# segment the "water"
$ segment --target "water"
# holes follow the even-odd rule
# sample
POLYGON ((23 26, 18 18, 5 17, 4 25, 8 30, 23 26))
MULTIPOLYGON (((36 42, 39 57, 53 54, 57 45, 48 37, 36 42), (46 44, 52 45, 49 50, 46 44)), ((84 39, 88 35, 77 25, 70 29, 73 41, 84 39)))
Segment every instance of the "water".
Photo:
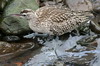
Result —
MULTIPOLYGON (((55 39, 49 42, 45 42, 44 44, 45 46, 41 48, 41 53, 37 54, 38 55, 32 56, 34 57, 30 59, 25 65, 26 66, 40 66, 44 65, 42 66, 52 65, 58 58, 57 56, 59 56, 59 59, 60 58, 65 61, 67 61, 65 60, 71 58, 73 59, 67 60, 69 63, 71 60, 75 60, 77 61, 74 61, 78 63, 78 61, 82 60, 83 61, 84 59, 84 63, 90 63, 90 61, 87 62, 86 58, 82 58, 82 57, 86 57, 90 55, 88 54, 92 54, 93 55, 89 57, 90 60, 93 56, 94 58, 94 54, 100 54, 100 49, 92 50, 88 51, 74 52, 67 52, 64 50, 70 50, 68 49, 75 47, 73 46, 78 46, 76 48, 80 50, 83 49, 84 49, 84 47, 76 44, 76 40, 77 41, 83 37, 85 36, 77 36, 73 37, 69 37, 68 40, 64 41, 59 40, 55 40, 55 39), (57 53, 57 55, 55 54, 57 53), (77 60, 75 59, 79 59, 77 60), (56 53, 55 52, 56 50, 56 53)), ((97 66, 99 65, 95 65, 95 64, 92 66, 97 66)), ((91 61, 91 65, 92 63, 94 61, 91 61)), ((99 60, 98 63, 100 62, 99 60)), ((82 63, 81 61, 80 64, 82 63)))
POLYGON ((98 53, 95 54, 95 57, 93 61, 92 59, 91 66, 99 66, 100 64, 100 38, 98 39, 97 40, 98 45, 96 49, 97 51, 98 49, 98 53))
MULTIPOLYGON (((47 41, 43 44, 46 45, 41 47, 43 48, 37 48, 39 49, 29 51, 24 54, 12 59, 9 61, 9 63, 10 61, 9 66, 13 65, 11 66, 14 66, 16 62, 22 62, 26 63, 22 66, 43 66, 41 65, 46 66, 50 65, 53 66, 53 65, 60 66, 64 66, 64 64, 65 64, 65 66, 67 65, 72 66, 78 66, 76 65, 81 66, 99 66, 100 62, 99 64, 100 60, 100 39, 98 39, 96 40, 98 44, 98 45, 95 49, 91 49, 91 46, 85 46, 77 45, 76 42, 77 41, 86 36, 77 36, 71 37, 71 36, 66 40, 62 40, 64 41, 60 40, 54 39, 51 41, 47 41), (71 50, 74 46, 75 48, 72 50, 71 50), (60 61, 57 59, 61 59, 60 61), (64 63, 67 63, 68 64, 66 64, 64 63), (79 51, 76 51, 77 50, 79 51)), ((1 65, 1 66, 3 66, 5 65, 2 65, 1 64, 4 64, 5 64, 5 62, 3 63, 0 64, 0 65, 1 65)), ((8 66, 8 65, 8 63, 7 62, 6 65, 5 66, 7 66, 8 66)), ((39 40, 40 42, 42 41, 40 40, 39 40)))

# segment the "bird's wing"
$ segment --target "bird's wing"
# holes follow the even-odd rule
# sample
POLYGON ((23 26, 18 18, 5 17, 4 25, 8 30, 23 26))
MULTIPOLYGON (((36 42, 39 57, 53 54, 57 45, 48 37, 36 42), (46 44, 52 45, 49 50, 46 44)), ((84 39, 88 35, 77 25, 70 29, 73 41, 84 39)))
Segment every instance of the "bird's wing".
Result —
POLYGON ((79 24, 83 24, 82 23, 87 21, 87 17, 84 15, 80 13, 71 12, 67 13, 69 12, 62 13, 64 12, 60 13, 57 14, 57 13, 58 12, 54 13, 58 15, 54 15, 54 16, 50 18, 52 23, 50 31, 51 30, 54 34, 61 35, 65 33, 70 32, 76 28, 77 27, 81 25, 79 24))

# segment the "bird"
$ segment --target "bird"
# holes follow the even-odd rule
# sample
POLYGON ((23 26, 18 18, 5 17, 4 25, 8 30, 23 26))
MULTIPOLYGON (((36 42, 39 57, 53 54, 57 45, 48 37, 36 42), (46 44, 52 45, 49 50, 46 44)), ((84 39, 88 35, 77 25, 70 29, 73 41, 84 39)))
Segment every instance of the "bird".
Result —
MULTIPOLYGON (((38 9, 35 11, 34 11, 31 9, 25 9, 20 12, 20 15, 25 18, 27 19, 29 26, 34 32, 35 32, 37 33, 32 33, 31 36, 29 35, 24 36, 24 38, 30 37, 28 38, 35 36, 42 36, 42 37, 50 35, 49 36, 56 36, 55 40, 58 41, 59 39, 58 35, 59 36, 60 36, 66 33, 70 32, 78 27, 83 23, 88 21, 89 19, 85 12, 76 12, 72 11, 68 8, 62 8, 54 6, 46 6, 42 7, 38 9), (42 33, 44 34, 41 34, 42 33)), ((55 53, 58 59, 59 59, 59 57, 57 53, 56 48, 54 48, 55 53)), ((48 40, 52 39, 52 37, 50 37, 48 40)))
MULTIPOLYGON (((80 12, 82 11, 76 12, 70 10, 72 9, 66 8, 61 8, 54 6, 56 7, 52 6, 54 7, 50 6, 45 6, 43 7, 42 7, 38 9, 35 11, 34 11, 31 9, 25 9, 20 12, 21 16, 22 16, 28 20, 29 27, 35 32, 40 33, 52 35, 56 35, 59 36, 64 34, 68 32, 70 32, 78 27, 83 23, 88 21, 89 19, 89 15, 88 17, 86 13, 88 12, 80 12)), ((36 35, 35 33, 34 35, 36 35)))

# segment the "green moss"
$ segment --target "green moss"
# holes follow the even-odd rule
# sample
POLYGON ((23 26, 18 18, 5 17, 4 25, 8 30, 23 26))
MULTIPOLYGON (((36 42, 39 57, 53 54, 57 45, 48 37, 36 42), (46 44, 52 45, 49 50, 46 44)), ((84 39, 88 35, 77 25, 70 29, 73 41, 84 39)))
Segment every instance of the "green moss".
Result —
POLYGON ((8 16, 10 17, 6 17, 1 23, 1 27, 4 33, 9 34, 20 34, 30 31, 30 28, 29 28, 27 20, 24 19, 17 16, 8 16))

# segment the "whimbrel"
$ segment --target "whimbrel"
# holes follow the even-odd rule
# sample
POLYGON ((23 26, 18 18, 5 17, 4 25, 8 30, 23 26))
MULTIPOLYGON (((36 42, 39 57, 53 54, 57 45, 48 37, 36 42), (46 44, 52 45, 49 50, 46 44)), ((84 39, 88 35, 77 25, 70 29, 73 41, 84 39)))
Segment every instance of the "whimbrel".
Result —
MULTIPOLYGON (((42 7, 38 9, 34 12, 34 11, 30 9, 26 9, 21 12, 21 15, 25 17, 28 21, 29 22, 29 26, 34 32, 46 34, 59 36, 64 34, 68 32, 70 32, 81 25, 83 23, 88 21, 89 19, 85 12, 75 12, 71 11, 68 7, 67 9, 49 6, 45 6, 43 7, 42 7)), ((57 45, 56 44, 54 50, 57 57, 59 60, 59 57, 57 53, 56 48, 57 45)), ((33 36, 37 35, 39 36, 43 36, 39 34, 35 34, 33 36)), ((25 36, 26 38, 30 36, 25 36)), ((47 35, 42 35, 45 36, 47 35)), ((58 40, 57 37, 56 39, 58 40)))
POLYGON ((42 7, 38 9, 34 12, 34 11, 30 9, 26 9, 22 11, 21 10, 21 15, 25 17, 28 21, 29 22, 29 26, 34 32, 43 33, 51 35, 59 35, 57 36, 61 35, 66 34, 64 33, 70 32, 81 25, 83 23, 89 20, 89 19, 85 12, 74 12, 72 11, 68 8, 64 9, 64 8, 53 7, 47 6, 49 7, 45 6, 43 7, 42 7))

